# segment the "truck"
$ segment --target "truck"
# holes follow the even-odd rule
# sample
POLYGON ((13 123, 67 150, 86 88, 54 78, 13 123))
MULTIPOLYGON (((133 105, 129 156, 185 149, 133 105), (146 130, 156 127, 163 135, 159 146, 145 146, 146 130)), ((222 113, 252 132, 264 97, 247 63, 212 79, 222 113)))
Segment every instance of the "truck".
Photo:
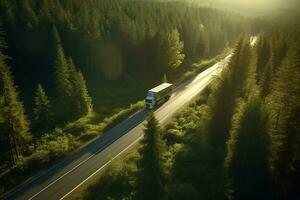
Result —
POLYGON ((171 97, 173 88, 173 85, 169 83, 163 83, 149 90, 145 99, 145 106, 146 108, 151 110, 165 102, 171 97))

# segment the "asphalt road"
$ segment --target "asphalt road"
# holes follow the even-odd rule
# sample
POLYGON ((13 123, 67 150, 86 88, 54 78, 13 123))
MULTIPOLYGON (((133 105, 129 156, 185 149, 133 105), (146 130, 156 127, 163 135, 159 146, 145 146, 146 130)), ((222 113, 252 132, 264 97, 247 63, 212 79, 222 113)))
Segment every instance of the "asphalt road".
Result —
MULTIPOLYGON (((148 111, 143 109, 128 118, 110 130, 100 137, 94 140, 90 143, 69 156, 61 162, 38 176, 28 181, 20 186, 15 190, 7 194, 3 199, 27 199, 42 200, 63 199, 73 191, 88 180, 91 177, 97 173, 114 159, 140 140, 143 136, 143 130, 148 111)), ((170 120, 172 115, 201 92, 221 70, 223 66, 225 66, 231 55, 228 55, 225 59, 206 70, 194 78, 182 84, 175 89, 172 96, 169 101, 168 101, 155 111, 155 116, 161 124, 165 124, 170 120)))

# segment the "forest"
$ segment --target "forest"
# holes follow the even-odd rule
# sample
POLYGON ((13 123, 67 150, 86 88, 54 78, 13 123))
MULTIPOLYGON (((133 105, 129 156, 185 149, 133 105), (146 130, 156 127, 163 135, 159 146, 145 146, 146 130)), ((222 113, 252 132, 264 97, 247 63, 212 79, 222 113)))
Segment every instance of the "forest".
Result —
POLYGON ((259 34, 255 47, 250 45, 250 38, 245 36, 236 42, 233 55, 226 69, 191 104, 177 114, 167 126, 161 128, 153 114, 149 116, 145 130, 145 136, 138 146, 121 158, 113 162, 109 168, 81 192, 73 195, 72 199, 196 199, 293 199, 299 199, 300 179, 300 79, 300 51, 299 44, 300 40, 299 27, 286 29, 281 26, 275 25, 259 34))
POLYGON ((196 99, 173 117, 170 123, 162 128, 152 112, 148 115, 144 139, 124 156, 111 163, 93 184, 80 194, 75 199, 274 199, 297 199, 300 181, 300 28, 289 20, 279 23, 275 20, 268 21, 257 18, 249 18, 236 13, 179 1, 109 0, 0 0, 0 196, 39 172, 50 167, 94 138, 99 136, 143 107, 143 99, 148 89, 166 80, 177 84, 211 66, 233 51, 228 65, 196 99), (250 37, 255 35, 259 40, 251 47, 250 37))
POLYGON ((1 37, 0 52, 0 148, 0 178, 1 182, 0 191, 5 192, 56 161, 116 124, 144 106, 141 102, 148 88, 157 84, 165 77, 172 82, 180 81, 183 73, 190 71, 192 63, 200 63, 199 66, 208 66, 216 61, 215 57, 234 44, 240 34, 255 31, 250 28, 251 21, 239 15, 204 7, 195 7, 182 2, 158 2, 121 0, 82 0, 78 1, 48 0, 0 0, 1 37), (201 64, 202 60, 207 64, 201 64))

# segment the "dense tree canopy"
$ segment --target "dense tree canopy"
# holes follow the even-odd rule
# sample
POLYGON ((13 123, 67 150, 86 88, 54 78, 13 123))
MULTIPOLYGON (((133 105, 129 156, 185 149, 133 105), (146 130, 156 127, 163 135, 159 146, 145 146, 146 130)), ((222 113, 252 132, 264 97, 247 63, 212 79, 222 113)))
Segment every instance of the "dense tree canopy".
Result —
POLYGON ((138 164, 139 168, 137 184, 137 189, 136 198, 139 199, 150 199, 148 200, 157 199, 162 199, 165 191, 165 187, 163 160, 163 142, 161 138, 159 125, 157 120, 151 112, 148 117, 147 124, 145 128, 145 132, 144 137, 142 141, 142 146, 140 150, 139 150, 141 157, 138 164))

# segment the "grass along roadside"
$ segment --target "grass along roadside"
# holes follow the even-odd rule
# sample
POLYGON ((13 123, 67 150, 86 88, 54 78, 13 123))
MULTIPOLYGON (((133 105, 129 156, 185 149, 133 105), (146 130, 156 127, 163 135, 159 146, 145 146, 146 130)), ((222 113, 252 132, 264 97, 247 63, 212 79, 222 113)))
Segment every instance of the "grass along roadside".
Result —
POLYGON ((37 142, 34 146, 30 146, 32 153, 30 156, 20 158, 19 162, 13 167, 0 174, 0 180, 1 184, 0 189, 0 196, 6 192, 13 189, 14 186, 18 185, 36 174, 37 174, 46 168, 53 165, 63 159, 64 157, 80 147, 82 147, 95 138, 102 135, 107 130, 111 128, 134 113, 143 108, 143 102, 140 101, 136 103, 129 106, 129 107, 118 112, 100 122, 95 122, 95 113, 81 118, 75 121, 68 123, 64 128, 56 128, 52 131, 44 134, 39 142, 37 142))
POLYGON ((221 54, 213 58, 204 60, 201 60, 192 64, 189 70, 188 70, 179 78, 174 82, 174 85, 177 86, 182 83, 191 79, 215 64, 226 57, 227 56, 232 52, 232 49, 230 48, 226 48, 221 54))
POLYGON ((129 188, 133 186, 134 179, 128 179, 130 174, 135 173, 137 170, 136 162, 138 158, 138 149, 141 144, 137 143, 132 146, 120 156, 115 159, 108 165, 102 170, 90 179, 84 184, 83 184, 71 193, 65 198, 66 200, 85 199, 91 199, 89 200, 98 199, 102 199, 101 196, 111 196, 110 192, 111 192, 120 197, 120 196, 124 195, 124 192, 128 192, 130 189, 129 188), (112 190, 114 191, 108 190, 107 186, 112 187, 117 186, 117 184, 111 185, 106 185, 113 179, 118 182, 127 187, 129 190, 118 190, 120 188, 116 187, 112 190))

